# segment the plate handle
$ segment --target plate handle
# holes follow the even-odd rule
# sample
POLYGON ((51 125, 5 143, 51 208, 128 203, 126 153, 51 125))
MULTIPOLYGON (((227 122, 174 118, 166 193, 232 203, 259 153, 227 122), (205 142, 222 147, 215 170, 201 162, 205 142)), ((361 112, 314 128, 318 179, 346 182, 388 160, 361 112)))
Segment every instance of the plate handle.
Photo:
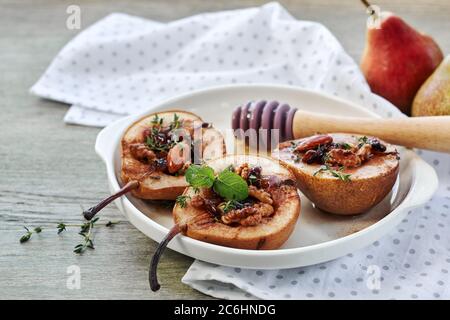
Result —
POLYGON ((410 202, 408 206, 412 208, 422 205, 429 201, 438 188, 438 178, 436 172, 432 166, 427 163, 423 160, 419 158, 420 159, 414 159, 415 163, 414 164, 418 170, 415 170, 415 176, 414 183, 412 187, 415 191, 411 192, 415 195, 409 200, 410 202), (420 161, 420 169, 419 166, 418 161, 420 161))
POLYGON ((98 134, 96 140, 95 146, 95 150, 102 160, 106 163, 112 159, 116 142, 118 138, 118 132, 120 132, 123 125, 127 122, 129 117, 125 117, 115 121, 101 130, 98 134))

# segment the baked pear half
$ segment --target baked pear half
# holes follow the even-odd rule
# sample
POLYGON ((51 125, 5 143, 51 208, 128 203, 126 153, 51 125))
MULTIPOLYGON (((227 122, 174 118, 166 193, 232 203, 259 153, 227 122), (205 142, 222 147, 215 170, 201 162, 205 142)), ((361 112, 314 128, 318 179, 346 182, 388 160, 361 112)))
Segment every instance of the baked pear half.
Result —
POLYGON ((223 156, 227 152, 222 134, 195 114, 179 110, 172 110, 147 115, 134 122, 125 132, 121 141, 121 178, 124 185, 118 192, 104 199, 94 206, 82 212, 85 218, 90 220, 103 208, 114 200, 130 192, 137 198, 156 200, 174 200, 181 194, 188 185, 184 177, 186 171, 192 163, 201 163, 209 159, 223 156))
POLYGON ((334 133, 323 135, 317 135, 297 140, 283 142, 273 151, 272 156, 284 162, 295 174, 298 188, 313 202, 316 207, 328 212, 343 215, 353 215, 365 212, 380 202, 391 190, 396 180, 399 169, 399 156, 395 147, 375 137, 370 137, 341 133, 334 133))
POLYGON ((139 181, 139 186, 131 191, 134 196, 142 199, 163 200, 175 200, 177 196, 181 195, 188 185, 184 177, 185 172, 191 163, 199 163, 214 158, 223 156, 226 152, 225 144, 222 134, 208 123, 204 123, 201 118, 190 112, 174 110, 156 113, 145 116, 134 123, 127 129, 121 141, 122 155, 121 180, 125 183, 132 181, 139 181))
MULTIPOLYGON (((191 186, 183 193, 185 203, 177 202, 173 210, 173 217, 176 224, 185 226, 183 234, 198 240, 229 247, 245 249, 277 249, 288 239, 294 228, 300 212, 300 199, 295 184, 295 178, 289 170, 272 159, 254 156, 230 156, 207 161, 207 166, 213 169, 217 180, 212 187, 198 188, 191 186), (244 187, 248 189, 245 198, 237 200, 223 197, 222 191, 217 183, 221 183, 223 173, 230 170, 245 181, 244 187)), ((226 174, 223 183, 232 185, 234 181, 227 181, 226 174)))
POLYGON ((174 225, 159 245, 152 259, 149 274, 150 287, 154 291, 158 290, 160 286, 157 280, 157 264, 164 249, 172 238, 180 233, 197 240, 223 246, 244 249, 258 249, 265 250, 279 248, 289 237, 293 231, 300 213, 300 198, 295 185, 295 178, 291 172, 274 159, 249 155, 230 155, 212 160, 203 165, 192 165, 186 172, 185 178, 189 186, 182 195, 177 198, 173 211, 174 225))

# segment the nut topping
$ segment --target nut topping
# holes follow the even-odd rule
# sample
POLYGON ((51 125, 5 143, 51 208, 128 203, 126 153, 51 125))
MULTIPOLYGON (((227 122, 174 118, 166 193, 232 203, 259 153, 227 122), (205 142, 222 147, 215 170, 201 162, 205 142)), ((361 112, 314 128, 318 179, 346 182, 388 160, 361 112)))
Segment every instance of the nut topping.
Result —
POLYGON ((196 195, 192 197, 190 201, 191 205, 195 208, 197 208, 199 209, 204 207, 205 203, 205 201, 203 197, 199 195, 196 195))
POLYGON ((301 153, 302 155, 296 155, 295 161, 301 161, 308 164, 312 164, 314 163, 331 166, 348 167, 348 168, 361 166, 366 161, 373 157, 374 154, 386 154, 386 147, 378 138, 368 138, 364 136, 358 138, 358 144, 343 142, 334 142, 332 137, 328 135, 316 135, 301 141, 298 145, 294 147, 294 153, 301 153))
POLYGON ((364 145, 360 147, 356 153, 356 157, 357 155, 361 160, 363 162, 369 159, 372 155, 372 146, 369 144, 364 144, 364 145))
POLYGON ((190 156, 190 149, 188 144, 184 142, 179 142, 181 143, 176 144, 173 148, 169 150, 167 157, 168 172, 172 174, 177 172, 181 169, 189 162, 190 156))
POLYGON ((213 187, 199 188, 197 193, 190 198, 190 203, 193 207, 207 212, 218 221, 231 226, 253 226, 261 223, 265 223, 275 211, 272 196, 269 192, 273 188, 277 188, 281 191, 281 179, 276 176, 262 176, 262 168, 259 166, 250 166, 247 162, 234 169, 234 173, 245 179, 247 183, 248 193, 244 199, 235 200, 220 195, 213 187))
POLYGON ((134 143, 136 144, 131 144, 129 145, 131 154, 132 154, 134 158, 140 161, 150 162, 151 161, 155 159, 156 159, 156 157, 155 153, 148 148, 145 144, 141 143, 134 143))
POLYGON ((301 153, 306 152, 306 151, 315 149, 322 145, 327 145, 332 143, 333 142, 333 138, 331 136, 327 135, 317 135, 306 139, 296 146, 294 150, 295 152, 299 152, 301 153))
POLYGON ((336 165, 350 168, 353 167, 357 167, 372 157, 372 148, 371 144, 366 143, 361 146, 354 152, 353 150, 335 149, 330 150, 327 155, 327 163, 331 165, 336 165))
POLYGON ((355 167, 361 165, 361 158, 351 151, 350 150, 338 149, 333 149, 328 152, 328 157, 326 163, 332 165, 332 166, 355 167))
POLYGON ((243 226, 250 226, 259 224, 262 220, 263 217, 267 217, 273 214, 274 210, 273 206, 269 204, 265 203, 257 203, 252 206, 246 207, 239 209, 232 210, 227 213, 221 217, 222 222, 228 225, 234 223, 238 223, 243 226))
POLYGON ((250 185, 249 188, 249 196, 251 196, 255 198, 263 203, 272 204, 273 202, 271 195, 267 192, 262 189, 259 189, 252 185, 250 185))
POLYGON ((243 226, 254 226, 260 224, 262 221, 262 215, 260 214, 253 214, 239 221, 239 224, 243 226))
POLYGON ((182 119, 175 113, 172 121, 167 121, 155 114, 149 126, 142 130, 142 138, 137 140, 144 142, 131 144, 130 147, 131 155, 136 159, 147 164, 151 164, 151 170, 173 175, 183 174, 191 164, 190 160, 191 156, 192 135, 197 127, 202 131, 202 124, 196 126, 194 121, 190 119, 182 119))
POLYGON ((238 167, 235 169, 235 173, 239 175, 245 180, 247 180, 249 176, 250 170, 249 165, 247 163, 243 163, 245 164, 242 164, 238 167))

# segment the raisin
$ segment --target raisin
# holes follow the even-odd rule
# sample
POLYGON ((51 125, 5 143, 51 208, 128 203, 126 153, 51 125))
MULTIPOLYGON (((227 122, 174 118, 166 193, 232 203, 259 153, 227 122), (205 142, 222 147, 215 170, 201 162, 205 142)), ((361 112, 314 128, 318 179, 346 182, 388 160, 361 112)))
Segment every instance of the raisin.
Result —
POLYGON ((253 175, 254 176, 258 179, 262 178, 261 177, 262 168, 259 166, 254 166, 256 167, 251 167, 249 174, 249 175, 253 175))
POLYGON ((301 160, 306 163, 309 164, 311 164, 315 162, 319 159, 320 159, 319 154, 316 150, 308 150, 303 156, 301 160))
POLYGON ((386 146, 380 142, 381 141, 375 138, 371 138, 373 139, 369 139, 368 142, 371 146, 374 151, 381 152, 385 152, 386 150, 386 146))
POLYGON ((167 171, 167 162, 166 158, 159 158, 154 161, 154 164, 156 171, 160 171, 164 172, 167 171))

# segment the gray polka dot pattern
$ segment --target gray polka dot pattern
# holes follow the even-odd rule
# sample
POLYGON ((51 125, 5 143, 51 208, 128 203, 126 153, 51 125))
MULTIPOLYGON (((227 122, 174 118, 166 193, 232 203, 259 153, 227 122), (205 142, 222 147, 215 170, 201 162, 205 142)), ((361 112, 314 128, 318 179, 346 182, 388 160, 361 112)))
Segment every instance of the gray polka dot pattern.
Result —
MULTIPOLYGON (((34 94, 73 105, 65 118, 66 122, 88 125, 102 126, 125 115, 141 112, 161 100, 196 89, 225 84, 266 82, 292 85, 326 92, 362 105, 385 117, 396 117, 400 113, 384 100, 372 94, 356 64, 344 51, 339 43, 325 27, 318 23, 294 20, 278 3, 271 3, 261 7, 229 12, 210 13, 163 24, 121 14, 110 15, 82 32, 59 53, 40 80, 30 89, 34 94)), ((196 260, 184 277, 183 282, 204 293, 220 298, 241 299, 449 299, 450 267, 450 160, 449 156, 430 152, 419 152, 437 170, 440 178, 440 189, 426 206, 412 210, 396 229, 368 247, 333 261, 314 266, 284 270, 251 270, 219 266, 196 260)))
MULTIPOLYGON (((287 294, 293 299, 450 299, 449 285, 450 279, 449 271, 450 265, 450 216, 447 208, 450 204, 450 155, 422 151, 421 156, 435 168, 440 178, 440 184, 437 192, 425 206, 409 211, 406 219, 402 220, 399 225, 386 236, 375 242, 369 247, 336 260, 308 267, 284 270, 264 270, 264 275, 258 278, 252 270, 240 269, 239 276, 231 282, 237 289, 229 298, 264 299, 287 299, 287 294), (254 286, 242 290, 242 283, 251 280, 254 286), (253 296, 247 297, 247 292, 253 296), (269 290, 272 286, 275 290, 269 290)), ((184 277, 184 282, 205 292, 204 274, 210 272, 212 264, 196 261, 184 277)), ((214 284, 225 280, 227 275, 235 273, 233 268, 218 267, 213 275, 214 284)), ((228 291, 213 293, 217 297, 223 297, 228 291)))
MULTIPOLYGON (((271 3, 258 8, 204 14, 164 24, 122 14, 112 14, 84 30, 63 48, 38 82, 31 88, 31 92, 42 97, 73 104, 64 120, 69 123, 96 126, 103 126, 125 115, 138 113, 147 110, 152 105, 168 98, 202 88, 226 84, 273 83, 297 86, 327 92, 368 106, 373 109, 378 105, 383 105, 383 100, 368 93, 367 86, 356 65, 329 31, 318 23, 294 20, 278 3, 271 3)), ((390 111, 378 107, 379 112, 387 116, 390 111)))
MULTIPOLYGON (((421 151, 421 156, 437 170, 440 178, 440 188, 431 201, 424 207, 410 211, 407 217, 389 234, 366 248, 336 260, 318 265, 295 269, 273 271, 265 270, 263 275, 258 275, 262 270, 256 271, 242 269, 237 278, 230 282, 238 289, 231 296, 228 291, 219 289, 211 295, 223 298, 226 294, 232 298, 291 299, 433 299, 450 298, 450 294, 446 285, 450 280, 448 269, 450 265, 450 235, 447 229, 450 225, 448 210, 450 203, 450 156, 441 154, 421 151), (254 285, 242 288, 250 280, 254 285), (248 297, 249 292, 253 297, 248 297)), ((322 82, 312 79, 307 75, 304 79, 300 76, 296 85, 309 86, 313 84, 319 89, 361 103, 384 117, 398 116, 398 112, 384 101, 371 94, 364 80, 360 77, 360 71, 342 55, 335 53, 334 64, 327 65, 326 79, 322 82), (333 70, 333 65, 341 67, 333 70)), ((203 273, 211 271, 211 264, 197 261, 192 265, 199 268, 199 272, 188 271, 182 281, 205 293, 203 273)), ((313 53, 306 49, 294 57, 300 60, 296 68, 305 73, 312 68, 313 53)), ((232 268, 220 267, 215 269, 214 283, 219 284, 226 282, 226 275, 233 272, 232 268)))
POLYGON ((449 269, 450 265, 450 217, 439 214, 447 212, 444 206, 450 204, 450 156, 441 154, 423 151, 422 155, 428 163, 434 165, 440 178, 439 190, 425 207, 418 208, 408 212, 408 217, 386 236, 366 248, 336 260, 321 264, 302 268, 283 270, 249 270, 224 267, 213 268, 209 263, 197 261, 192 265, 183 279, 184 282, 201 291, 217 297, 228 296, 233 299, 377 299, 450 299, 449 285, 450 281, 449 269), (206 288, 212 283, 204 280, 207 273, 212 273, 214 293, 207 292, 206 288), (221 287, 224 282, 233 284, 236 288, 231 295, 228 290, 221 287), (225 280, 230 273, 236 276, 231 282, 225 280), (252 286, 243 286, 251 280, 252 286), (415 240, 418 234, 421 241, 415 240), (399 233, 400 228, 407 231, 399 233), (439 165, 434 164, 438 158, 439 165))

